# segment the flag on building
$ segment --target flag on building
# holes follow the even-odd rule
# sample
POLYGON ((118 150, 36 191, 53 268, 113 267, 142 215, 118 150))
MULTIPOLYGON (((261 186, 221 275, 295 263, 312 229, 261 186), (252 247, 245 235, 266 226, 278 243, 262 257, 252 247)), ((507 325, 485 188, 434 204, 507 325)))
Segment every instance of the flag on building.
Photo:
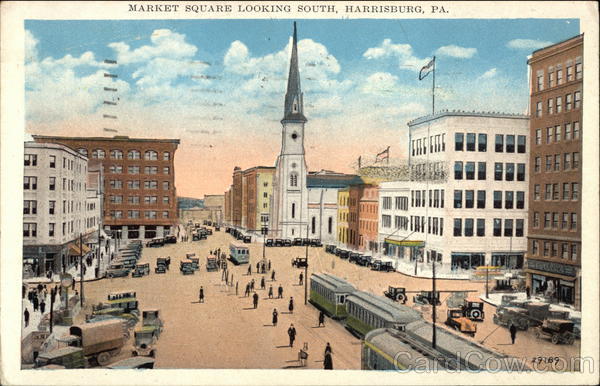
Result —
POLYGON ((435 64, 435 55, 432 60, 420 70, 419 76, 419 80, 421 80, 425 78, 434 68, 435 64))
POLYGON ((381 162, 381 161, 385 160, 389 160, 389 147, 390 149, 389 145, 386 149, 376 155, 376 158, 375 163, 381 162))

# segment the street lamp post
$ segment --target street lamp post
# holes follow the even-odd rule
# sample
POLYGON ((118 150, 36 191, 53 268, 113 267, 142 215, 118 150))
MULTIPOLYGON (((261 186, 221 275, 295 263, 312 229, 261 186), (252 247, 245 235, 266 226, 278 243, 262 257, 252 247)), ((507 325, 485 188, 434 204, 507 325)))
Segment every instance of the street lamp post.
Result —
MULTIPOLYGON (((308 243, 306 243, 306 254, 305 252, 306 261, 304 277, 304 303, 306 306, 307 302, 307 287, 308 279, 307 275, 308 263, 308 243)), ((307 226, 307 237, 308 235, 308 224, 307 226)))
POLYGON ((433 292, 432 297, 432 305, 433 303, 432 312, 432 348, 435 349, 436 347, 436 305, 437 301, 436 296, 436 289, 435 266, 435 258, 433 259, 432 268, 432 288, 433 292))

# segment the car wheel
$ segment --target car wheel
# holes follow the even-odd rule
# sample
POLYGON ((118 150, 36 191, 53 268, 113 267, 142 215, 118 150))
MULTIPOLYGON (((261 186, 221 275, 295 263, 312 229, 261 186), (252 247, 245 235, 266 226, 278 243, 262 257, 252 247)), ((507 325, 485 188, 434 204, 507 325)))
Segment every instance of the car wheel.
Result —
POLYGON ((110 272, 107 276, 109 277, 107 278, 111 278, 111 279, 115 276, 111 273, 110 272))
POLYGON ((557 345, 558 344, 560 343, 560 336, 557 334, 553 334, 551 340, 552 343, 557 345))
POLYGON ((107 352, 101 352, 97 357, 97 361, 100 366, 104 366, 108 364, 110 360, 110 354, 107 352))
POLYGON ((403 304, 405 303, 407 299, 406 300, 406 295, 402 294, 398 294, 400 295, 397 295, 396 300, 403 303, 403 304))
POLYGON ((573 345, 575 340, 574 336, 573 335, 569 335, 566 339, 566 343, 570 345, 573 345))
POLYGON ((472 310, 471 309, 470 316, 473 319, 479 319, 481 316, 481 311, 476 309, 472 310))

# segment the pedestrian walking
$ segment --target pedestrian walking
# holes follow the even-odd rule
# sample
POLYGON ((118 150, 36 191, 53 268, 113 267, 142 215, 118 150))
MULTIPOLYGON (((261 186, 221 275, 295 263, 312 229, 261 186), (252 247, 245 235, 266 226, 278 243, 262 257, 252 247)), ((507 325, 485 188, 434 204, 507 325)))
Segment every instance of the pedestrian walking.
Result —
POLYGON ((24 299, 27 291, 27 289, 25 285, 22 285, 22 299, 24 299))
POLYGON ((254 309, 256 309, 258 305, 258 303, 259 297, 257 293, 255 292, 253 296, 253 305, 254 309))
POLYGON ((258 273, 260 273, 260 262, 257 262, 256 267, 257 274, 258 273))
POLYGON ((271 280, 274 281, 275 281, 275 270, 273 270, 271 276, 271 280))
POLYGON ((530 299, 530 288, 528 285, 525 290, 526 290, 526 293, 527 299, 530 299))
POLYGON ((34 294, 33 301, 33 308, 34 312, 38 310, 39 302, 38 297, 35 295, 34 294))
POLYGON ((512 344, 514 345, 516 337, 517 331, 517 326, 516 328, 515 324, 511 324, 510 328, 509 328, 512 344))
POLYGON ((263 263, 261 265, 261 272, 262 274, 266 274, 266 265, 267 264, 263 263))
POLYGON ((25 327, 28 327, 30 314, 29 313, 28 309, 26 308, 25 307, 24 315, 25 327))
POLYGON ((280 285, 279 284, 278 291, 278 298, 283 298, 283 287, 280 285))
POLYGON ((274 309, 273 312, 272 323, 274 327, 277 326, 278 317, 278 313, 276 309, 274 309))
POLYGON ((296 337, 296 330, 294 327, 293 322, 288 329, 288 333, 290 345, 290 347, 292 347, 296 337))
POLYGON ((42 315, 43 313, 44 315, 45 309, 46 304, 44 300, 42 300, 40 304, 40 311, 42 315))
POLYGON ((271 261, 269 258, 268 263, 268 271, 272 270, 271 269, 271 261))
POLYGON ((247 275, 251 275, 251 267, 249 264, 248 268, 247 275))
POLYGON ((199 292, 199 303, 204 303, 204 291, 202 286, 201 285, 199 292))
POLYGON ((303 277, 304 279, 302 271, 299 276, 299 285, 302 285, 303 283, 303 277))
POLYGON ((254 291, 255 285, 255 281, 253 278, 250 283, 250 290, 253 291, 254 291))
POLYGON ((318 323, 318 327, 321 327, 322 324, 324 328, 325 314, 321 311, 319 312, 318 323))
POLYGON ((263 276, 261 279, 261 289, 265 289, 266 288, 265 285, 265 280, 263 276))
POLYGON ((272 299, 273 297, 273 289, 272 284, 269 289, 268 294, 269 299, 272 299))
POLYGON ((235 291, 237 297, 238 294, 238 283, 236 280, 235 291))
POLYGON ((245 293, 245 295, 243 296, 248 297, 250 293, 250 285, 249 282, 246 286, 245 293))
POLYGON ((332 356, 331 353, 326 353, 324 359, 324 370, 333 370, 332 356))
POLYGON ((332 354, 332 349, 329 342, 327 342, 326 345, 324 352, 324 355, 331 354, 332 354))
POLYGON ((292 313, 293 315, 294 306, 293 297, 290 297, 288 309, 291 315, 292 313))

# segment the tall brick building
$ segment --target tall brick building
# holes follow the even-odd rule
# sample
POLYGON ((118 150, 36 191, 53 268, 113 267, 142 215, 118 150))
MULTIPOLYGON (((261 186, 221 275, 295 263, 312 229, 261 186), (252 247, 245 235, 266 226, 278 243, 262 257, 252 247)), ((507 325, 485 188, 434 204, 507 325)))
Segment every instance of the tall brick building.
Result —
POLYGON ((581 148, 583 92, 583 34, 534 52, 529 60, 531 85, 530 106, 530 132, 531 144, 529 177, 529 216, 526 278, 532 292, 543 291, 556 301, 573 305, 580 309, 581 228, 582 224, 580 195, 582 179, 581 148))
POLYGON ((130 138, 126 136, 104 137, 66 137, 33 135, 36 142, 61 144, 73 149, 92 160, 100 162, 104 171, 104 202, 103 209, 104 227, 124 239, 145 239, 164 236, 172 231, 172 227, 177 224, 177 204, 175 184, 174 155, 180 139, 152 139, 130 138))

